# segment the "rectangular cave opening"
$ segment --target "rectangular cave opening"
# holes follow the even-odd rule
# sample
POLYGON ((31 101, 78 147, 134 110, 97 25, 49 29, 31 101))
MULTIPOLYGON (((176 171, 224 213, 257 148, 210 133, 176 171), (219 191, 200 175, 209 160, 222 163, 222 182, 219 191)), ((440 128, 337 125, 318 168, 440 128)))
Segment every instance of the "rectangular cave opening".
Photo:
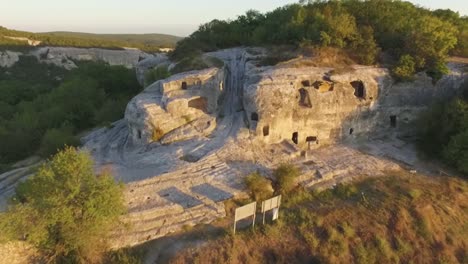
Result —
POLYGON ((358 80, 357 81, 353 81, 350 83, 351 85, 355 90, 354 95, 359 98, 363 99, 365 96, 365 90, 364 83, 362 81, 358 80))
POLYGON ((141 139, 142 137, 142 131, 140 130, 137 131, 138 137, 138 139, 141 139))
POLYGON ((301 88, 300 90, 299 88, 300 98, 299 105, 303 107, 306 107, 311 108, 312 106, 309 94, 307 90, 303 88, 301 88))
POLYGON ((306 143, 308 143, 308 148, 310 149, 311 144, 316 143, 314 144, 318 144, 318 141, 317 136, 310 136, 306 137, 306 143))
POLYGON ((351 127, 349 130, 349 135, 352 135, 354 131, 353 127, 352 129, 351 127))
POLYGON ((305 87, 310 87, 311 86, 311 82, 309 80, 305 80, 301 82, 302 86, 305 87))
POLYGON ((183 81, 185 82, 182 82, 181 87, 182 90, 187 90, 187 82, 183 81))
POLYGON ((396 115, 391 115, 390 118, 390 125, 392 128, 396 128, 397 124, 397 119, 396 115))
POLYGON ((193 99, 188 102, 188 107, 198 109, 206 113, 207 112, 207 108, 208 102, 206 98, 204 97, 198 97, 200 98, 193 99))
POLYGON ((257 113, 255 112, 254 111, 251 115, 251 120, 254 121, 258 121, 259 119, 259 117, 257 113))
POLYGON ((297 146, 298 142, 298 132, 294 132, 292 135, 292 140, 297 146))
POLYGON ((263 129, 263 136, 265 136, 265 137, 269 135, 270 131, 270 130, 269 126, 264 126, 263 129))

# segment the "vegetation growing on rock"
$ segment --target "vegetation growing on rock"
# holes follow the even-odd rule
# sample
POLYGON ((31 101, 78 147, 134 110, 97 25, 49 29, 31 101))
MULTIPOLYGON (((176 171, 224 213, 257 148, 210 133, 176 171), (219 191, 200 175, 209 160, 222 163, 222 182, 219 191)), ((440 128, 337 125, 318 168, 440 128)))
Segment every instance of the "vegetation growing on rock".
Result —
MULTIPOLYGON (((172 58, 178 60, 194 56, 200 51, 211 51, 219 49, 240 46, 259 45, 263 46, 274 45, 289 45, 302 46, 313 45, 319 47, 337 47, 345 50, 358 62, 364 64, 372 64, 378 59, 379 49, 390 55, 396 62, 403 56, 411 56, 415 63, 415 71, 426 71, 436 79, 447 69, 441 66, 449 53, 468 56, 466 48, 467 44, 468 18, 449 10, 441 10, 431 11, 416 6, 408 2, 372 0, 366 1, 348 0, 346 1, 302 1, 302 4, 293 4, 278 8, 271 12, 263 14, 256 11, 250 11, 234 20, 230 21, 214 20, 203 25, 189 37, 178 42, 176 50, 172 54, 172 58)), ((402 73, 402 79, 406 78, 408 71, 395 70, 396 74, 402 73)))

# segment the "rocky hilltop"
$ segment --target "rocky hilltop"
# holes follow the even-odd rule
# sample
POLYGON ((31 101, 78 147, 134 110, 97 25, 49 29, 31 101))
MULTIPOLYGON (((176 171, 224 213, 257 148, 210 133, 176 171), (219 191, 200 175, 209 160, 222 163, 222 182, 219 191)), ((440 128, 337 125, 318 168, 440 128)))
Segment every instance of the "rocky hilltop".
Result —
MULTIPOLYGON (((412 83, 396 83, 387 69, 355 65, 344 71, 323 67, 298 66, 293 63, 285 63, 275 66, 259 66, 259 61, 265 53, 262 49, 236 48, 205 54, 206 57, 215 57, 225 62, 223 67, 183 73, 155 82, 129 102, 124 119, 113 124, 111 128, 100 129, 83 138, 84 145, 93 155, 99 168, 111 168, 118 179, 127 182, 126 194, 129 212, 125 220, 132 225, 132 230, 122 230, 116 234, 115 247, 134 245, 180 230, 182 226, 208 222, 225 215, 223 201, 237 195, 245 194, 241 179, 250 172, 259 171, 267 175, 281 162, 293 163, 304 170, 299 182, 305 186, 327 185, 364 175, 380 175, 390 169, 421 169, 416 153, 409 139, 414 135, 414 121, 420 112, 439 100, 447 100, 457 94, 465 75, 459 64, 449 64, 451 72, 434 84, 425 74, 417 75, 412 83)), ((166 58, 143 60, 146 68, 170 64, 166 58)))

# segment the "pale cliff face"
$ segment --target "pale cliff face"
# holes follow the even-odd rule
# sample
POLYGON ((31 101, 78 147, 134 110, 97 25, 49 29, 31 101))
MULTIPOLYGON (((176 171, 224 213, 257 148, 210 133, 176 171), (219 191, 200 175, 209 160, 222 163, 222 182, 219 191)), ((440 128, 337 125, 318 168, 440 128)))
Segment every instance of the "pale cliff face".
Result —
MULTIPOLYGON (((271 67, 256 67, 250 54, 243 49, 232 49, 209 54, 225 61, 224 69, 213 69, 177 75, 154 84, 130 102, 126 116, 133 142, 147 143, 152 141, 151 136, 156 127, 161 130, 162 136, 168 133, 197 135, 186 131, 187 120, 195 120, 205 116, 211 117, 210 127, 205 134, 213 130, 213 125, 218 115, 225 116, 227 108, 243 110, 245 122, 253 139, 267 143, 278 143, 285 140, 304 149, 315 148, 342 140, 351 140, 361 135, 414 135, 414 122, 419 112, 438 100, 443 100, 454 96, 463 79, 463 75, 455 69, 448 75, 434 85, 429 77, 423 74, 417 76, 413 82, 405 83, 394 83, 387 69, 374 67, 355 66, 345 73, 333 73, 333 69, 316 67, 288 68, 287 65, 271 67), (204 111, 197 110, 197 106, 204 106, 204 111), (186 132, 175 132, 180 128, 186 132), (222 92, 223 81, 226 87, 222 92)), ((163 142, 167 143, 188 138, 180 136, 163 142)))
POLYGON ((144 92, 132 99, 128 105, 126 110, 125 117, 128 123, 131 142, 135 144, 145 144, 162 139, 163 143, 169 143, 186 139, 196 136, 202 136, 210 133, 216 127, 216 119, 218 108, 218 99, 223 88, 224 72, 215 68, 205 70, 197 71, 175 75, 168 79, 159 81, 145 89, 144 92))

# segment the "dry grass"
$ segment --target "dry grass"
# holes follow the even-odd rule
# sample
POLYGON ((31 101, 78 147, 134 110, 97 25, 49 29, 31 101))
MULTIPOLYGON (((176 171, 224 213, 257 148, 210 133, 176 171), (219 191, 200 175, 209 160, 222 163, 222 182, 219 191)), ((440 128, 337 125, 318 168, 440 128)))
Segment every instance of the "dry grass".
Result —
POLYGON ((281 212, 280 221, 272 225, 263 226, 258 225, 255 231, 244 231, 233 237, 229 235, 213 240, 203 247, 194 250, 182 252, 174 259, 173 263, 312 263, 316 262, 331 263, 468 263, 468 182, 454 178, 430 178, 419 175, 404 175, 368 179, 349 185, 341 185, 332 190, 327 190, 320 192, 297 191, 294 195, 287 197, 281 212))

